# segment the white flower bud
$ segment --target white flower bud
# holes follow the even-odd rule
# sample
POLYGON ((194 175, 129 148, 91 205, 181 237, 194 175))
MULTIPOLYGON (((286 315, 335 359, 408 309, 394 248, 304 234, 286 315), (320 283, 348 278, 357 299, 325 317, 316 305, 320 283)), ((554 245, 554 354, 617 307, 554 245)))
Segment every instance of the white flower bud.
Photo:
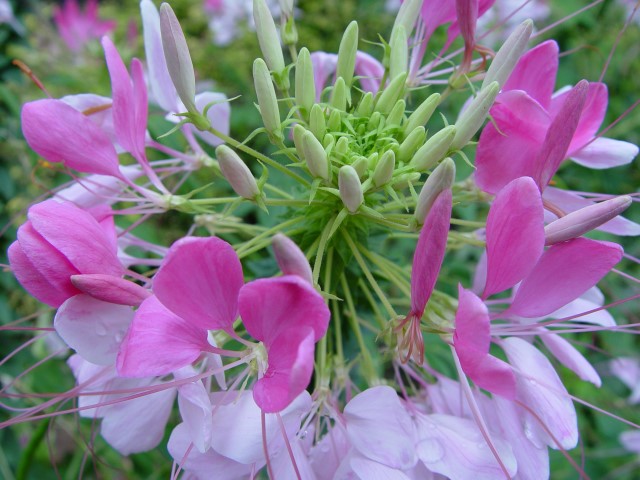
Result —
POLYGON ((351 165, 346 165, 341 167, 339 173, 339 188, 340 196, 345 206, 349 212, 354 213, 357 211, 364 201, 364 198, 362 188, 357 171, 351 165))
POLYGON ((221 145, 216 148, 216 156, 219 163, 222 174, 229 183, 235 192, 242 197, 247 199, 254 200, 260 193, 257 183, 249 168, 242 160, 232 149, 225 145, 221 145))
POLYGON ((456 126, 452 125, 439 131, 426 141, 422 147, 420 147, 413 157, 412 162, 413 167, 418 171, 424 171, 433 168, 447 153, 456 134, 456 126))
POLYGON ((284 59, 275 23, 269 9, 264 0, 253 0, 253 13, 259 44, 268 68, 275 73, 280 73, 284 71, 285 67, 284 59))
POLYGON ((518 26, 511 34, 497 53, 485 75, 481 89, 484 88, 496 80, 502 86, 504 85, 524 51, 533 30, 533 22, 528 19, 518 26))
POLYGON ((456 170, 454 161, 450 158, 446 158, 433 172, 428 178, 423 186, 419 196, 414 215, 418 223, 422 226, 433 204, 441 192, 451 187, 455 179, 455 174, 456 170))

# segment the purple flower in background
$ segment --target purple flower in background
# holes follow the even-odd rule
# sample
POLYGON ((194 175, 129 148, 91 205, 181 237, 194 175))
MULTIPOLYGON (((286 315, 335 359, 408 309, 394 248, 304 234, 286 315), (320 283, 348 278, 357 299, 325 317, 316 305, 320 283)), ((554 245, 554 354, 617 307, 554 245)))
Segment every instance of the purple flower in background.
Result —
POLYGON ((67 44, 68 48, 74 52, 80 51, 89 40, 101 38, 104 35, 113 31, 117 23, 113 20, 101 20, 98 16, 98 0, 87 0, 84 11, 81 10, 77 0, 65 0, 63 6, 55 9, 53 19, 63 40, 67 44))

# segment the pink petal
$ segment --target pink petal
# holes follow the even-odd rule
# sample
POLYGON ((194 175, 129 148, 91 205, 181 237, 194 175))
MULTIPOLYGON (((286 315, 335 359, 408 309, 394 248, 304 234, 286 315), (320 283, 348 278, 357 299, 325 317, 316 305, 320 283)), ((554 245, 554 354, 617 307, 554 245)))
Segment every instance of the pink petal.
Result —
MULTIPOLYGON (((190 438, 199 452, 204 453, 209 449, 211 443, 213 423, 212 422, 212 413, 213 407, 209 395, 201 380, 196 382, 185 384, 179 387, 178 392, 178 402, 181 416, 184 422, 187 427, 190 438)), ((191 369, 190 375, 195 375, 195 371, 191 369)))
POLYGON ((631 452, 640 453, 640 431, 635 430, 633 431, 629 431, 623 432, 620 436, 620 442, 624 448, 631 452))
POLYGON ((288 448, 278 448, 271 452, 270 459, 272 463, 273 479, 311 479, 316 480, 307 454, 303 448, 303 440, 294 435, 288 436, 289 445, 291 449, 291 455, 288 448))
POLYGON ((554 245, 544 253, 529 276, 523 280, 507 313, 528 318, 545 316, 572 301, 599 282, 622 257, 623 250, 618 244, 592 240, 584 238, 577 238, 569 241, 554 245))
POLYGON ((306 388, 310 381, 314 366, 314 333, 312 329, 304 326, 293 330, 283 330, 268 348, 268 367, 264 375, 254 384, 253 395, 256 403, 265 413, 274 413, 282 411, 306 388))
MULTIPOLYGON (((357 476, 358 479, 365 480, 411 480, 408 476, 399 469, 389 467, 383 464, 370 460, 367 458, 357 455, 353 455, 349 460, 349 464, 352 470, 357 476)), ((336 480, 349 479, 354 478, 350 476, 344 477, 340 477, 339 474, 336 480)))
POLYGON ((259 279, 248 283, 240 290, 238 301, 240 313, 247 332, 256 339, 262 341, 269 348, 279 336, 292 329, 312 328, 313 334, 313 339, 316 343, 326 332, 328 325, 330 313, 323 298, 316 290, 300 277, 293 275, 288 275, 283 277, 259 279))
POLYGON ((534 412, 546 428, 542 427, 534 416, 527 414, 525 418, 525 430, 530 432, 529 438, 534 442, 538 441, 555 449, 561 448, 570 449, 575 447, 578 440, 577 417, 574 407, 567 391, 548 359, 533 346, 520 338, 511 337, 502 341, 502 346, 510 362, 518 372, 518 399, 534 412), (556 445, 546 429, 550 431, 560 444, 556 445))
POLYGON ((384 72, 384 68, 378 60, 365 52, 357 51, 356 55, 355 74, 360 77, 359 81, 362 87, 365 92, 371 92, 375 94, 380 89, 380 80, 382 79, 384 72))
POLYGON ((99 274, 81 274, 71 276, 71 281, 74 286, 84 293, 98 300, 120 305, 139 306, 143 300, 147 298, 151 295, 150 291, 128 280, 122 278, 109 275, 99 274))
POLYGON ((578 375, 583 380, 593 383, 595 386, 600 387, 602 382, 598 374, 594 368, 582 354, 566 340, 557 334, 549 333, 545 333, 540 335, 541 340, 558 361, 578 375))
POLYGON ((596 303, 583 297, 576 299, 548 315, 548 317, 557 319, 576 316, 572 321, 599 325, 607 327, 611 327, 616 325, 616 321, 606 309, 601 309, 588 314, 584 313, 602 307, 602 302, 596 303))
POLYGON ((62 304, 55 315, 54 324, 56 331, 69 347, 73 349, 89 362, 100 365, 112 365, 115 361, 121 343, 134 316, 134 312, 130 307, 108 303, 93 298, 87 295, 75 295, 62 304))
POLYGON ((450 224, 452 205, 452 193, 450 189, 446 189, 439 194, 428 214, 419 236, 414 255, 411 278, 411 312, 420 318, 423 313, 438 278, 446 250, 446 246, 450 224))
POLYGON ((550 107, 551 98, 554 90, 559 61, 559 51, 557 43, 552 40, 548 40, 530 50, 521 57, 506 83, 503 87, 503 91, 514 90, 523 90, 533 99, 539 103, 545 110, 550 107))
POLYGON ((512 287, 530 273, 543 251, 545 242, 543 205, 540 193, 534 181, 529 177, 522 177, 511 182, 500 191, 493 202, 488 216, 486 229, 487 245, 487 280, 483 296, 484 298, 512 287))
POLYGON ((310 56, 312 62, 314 75, 314 81, 316 89, 316 102, 320 102, 321 95, 323 90, 327 85, 334 73, 337 65, 337 55, 319 51, 315 52, 312 52, 310 56))
POLYGON ((21 116, 23 133, 30 147, 37 153, 50 162, 61 162, 67 167, 80 172, 100 174, 122 178, 119 168, 119 160, 116 152, 106 133, 90 119, 72 107, 59 100, 44 99, 27 103, 23 106, 21 116))
POLYGON ((498 395, 511 399, 515 398, 515 390, 516 384, 515 377, 509 365, 489 354, 490 342, 490 321, 488 311, 481 299, 471 292, 459 286, 459 304, 455 319, 454 346, 463 370, 478 386, 498 395))
POLYGON ((60 98, 61 101, 71 106, 89 118, 105 132, 114 146, 117 153, 123 153, 122 149, 117 143, 113 122, 112 109, 112 102, 111 98, 92 94, 77 94, 75 95, 68 95, 60 98))
POLYGON ((154 292, 165 306, 191 324, 205 330, 229 329, 238 315, 237 298, 243 283, 243 277, 241 264, 234 250, 227 242, 215 237, 204 238, 186 237, 174 242, 154 278, 153 288, 154 292))
POLYGON ((173 313, 160 303, 161 302, 154 295, 143 302, 136 312, 128 332, 121 346, 117 359, 117 368, 120 376, 129 377, 159 376, 171 373, 197 360, 202 351, 209 350, 206 330, 187 322, 173 313), (162 351, 162 355, 157 354, 162 351))
POLYGON ((350 448, 349 442, 346 436, 346 431, 338 425, 332 428, 317 442, 312 447, 309 455, 312 467, 318 480, 333 480, 336 472, 342 460, 347 454, 350 448))
POLYGON ((632 143, 603 137, 598 137, 578 150, 570 152, 571 159, 575 162, 588 168, 597 169, 605 169, 629 164, 638 155, 638 147, 632 143))
POLYGON ((490 113, 496 126, 489 122, 483 130, 477 147, 475 180, 480 188, 489 193, 496 193, 511 181, 523 176, 533 176, 536 171, 536 156, 545 136, 550 121, 547 113, 537 102, 522 91, 510 91, 499 94, 498 103, 493 106, 490 113))

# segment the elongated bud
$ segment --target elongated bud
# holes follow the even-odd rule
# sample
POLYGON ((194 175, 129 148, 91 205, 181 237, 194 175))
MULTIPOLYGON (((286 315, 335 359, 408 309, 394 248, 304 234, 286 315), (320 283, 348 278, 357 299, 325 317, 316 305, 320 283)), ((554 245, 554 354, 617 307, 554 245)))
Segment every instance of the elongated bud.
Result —
POLYGON ((414 129, 400 145, 397 157, 399 162, 405 163, 411 160, 418 149, 424 143, 426 136, 425 127, 421 126, 414 129))
POLYGON ((406 78, 407 76, 406 72, 404 72, 395 77, 386 88, 378 100, 375 107, 375 111, 380 112, 387 115, 395 105, 396 102, 404 95, 406 78))
POLYGON ((274 20, 264 0, 253 0, 253 15, 260 48, 269 70, 278 73, 284 72, 285 67, 284 58, 280 44, 280 40, 277 32, 274 20))
POLYGON ((296 103, 305 110, 305 114, 309 112, 315 102, 316 92, 314 78, 313 66, 308 48, 302 48, 299 53, 296 63, 295 78, 295 93, 296 103))
POLYGON ((297 275, 313 285, 313 280, 312 271, 308 261, 300 248, 290 239, 286 236, 279 233, 274 236, 272 240, 272 244, 276 260, 281 271, 286 275, 297 275))
POLYGON ((349 141, 347 137, 343 136, 338 139, 332 152, 336 158, 342 160, 343 157, 347 152, 349 148, 349 141))
POLYGON ((309 170, 314 177, 321 178, 325 180, 329 180, 329 166, 326 152, 320 141, 316 138, 312 132, 306 131, 302 138, 302 142, 305 159, 309 170))
POLYGON ((254 84, 258 100, 258 103, 265 128, 271 137, 276 140, 282 140, 283 138, 280 128, 280 115, 274 86, 266 62, 258 57, 254 62, 253 69, 254 84))
POLYGON ((323 139, 326 132, 326 122, 324 113, 322 108, 319 104, 314 104, 311 110, 310 115, 309 127, 318 140, 323 139))
POLYGON ((138 306, 147 298, 151 296, 151 292, 137 284, 119 277, 103 274, 79 274, 70 276, 71 283, 79 290, 95 299, 120 305, 138 306))
POLYGON ((518 26, 511 34, 497 53, 485 75, 482 86, 482 88, 496 81, 502 86, 507 80, 524 51, 526 47, 533 30, 533 22, 529 19, 518 26))
POLYGON ((345 206, 349 212, 354 213, 358 210, 364 199, 362 188, 358 174, 354 168, 350 165, 341 166, 339 173, 339 188, 340 196, 345 206))
POLYGON ((398 176, 391 185, 394 190, 402 190, 408 188, 408 186, 416 183, 420 178, 420 173, 416 172, 412 172, 407 174, 398 176))
POLYGON ((330 101, 330 105, 335 108, 342 111, 346 110, 347 98, 347 87, 343 78, 344 77, 338 77, 333 88, 330 101))
POLYGON ((383 115, 379 112, 374 112, 370 117, 368 122, 367 124, 367 128, 369 132, 375 131, 376 129, 380 129, 384 127, 384 119, 383 115))
POLYGON ((186 40, 177 18, 169 3, 163 3, 160 7, 160 25, 163 48, 169 74, 179 96, 188 111, 196 113, 197 109, 195 103, 195 76, 192 62, 186 40))
POLYGON ((456 135, 457 129, 455 125, 451 125, 439 131, 426 141, 423 146, 418 149, 412 160, 413 167, 418 171, 424 171, 432 168, 447 154, 456 135))
POLYGON ((356 58, 358 47, 358 39, 359 31, 357 21, 352 21, 348 26, 344 33, 339 47, 336 73, 336 77, 342 77, 346 85, 350 87, 353 77, 355 68, 356 58))
POLYGON ((221 145, 216 148, 216 155, 223 175, 237 194, 244 198, 252 200, 259 196, 260 192, 256 181, 250 170, 240 157, 230 148, 225 145, 221 145))
POLYGON ((391 180, 395 167, 395 154, 393 150, 389 150, 382 155, 375 168, 372 178, 373 184, 377 187, 383 186, 391 180))
POLYGON ((434 93, 427 98, 409 117, 403 127, 404 129, 404 133, 405 139, 417 127, 426 125, 439 103, 440 99, 440 93, 434 93))
POLYGON ((499 83, 495 81, 482 89, 464 112, 456 123, 456 134, 451 145, 453 149, 458 150, 465 146, 482 126, 495 99, 500 89, 499 83))
POLYGON ((374 152, 367 158, 368 164, 368 169, 372 171, 374 171, 376 167, 379 160, 379 156, 378 152, 374 152))
POLYGON ((399 74, 407 72, 408 60, 408 46, 407 33, 404 26, 400 25, 392 31, 394 35, 391 37, 390 44, 391 49, 389 63, 389 74, 390 78, 396 78, 399 74))
POLYGON ((295 0, 279 0, 279 5, 281 10, 281 14, 288 17, 293 15, 294 1, 295 0))
POLYGON ((396 103, 389 113, 386 118, 385 125, 388 126, 400 126, 405 112, 406 104, 404 100, 400 99, 396 103))
POLYGON ((361 100, 357 108, 356 113, 360 116, 365 117, 369 117, 373 111, 374 105, 374 96, 372 92, 368 92, 362 96, 361 100))
POLYGON ((422 6, 423 0, 407 0, 402 3, 395 20, 390 39, 395 37, 397 29, 401 26, 403 27, 407 36, 410 35, 419 17, 419 13, 422 6))
POLYGON ((447 189, 450 189, 455 179, 455 174, 456 170, 454 161, 450 158, 446 158, 433 172, 428 178, 423 186, 418 198, 416 209, 414 214, 418 224, 422 225, 424 222, 433 204, 441 192, 447 189))
POLYGON ((333 110, 330 115, 327 124, 327 128, 331 131, 339 131, 341 130, 342 118, 341 112, 337 110, 333 110))
POLYGON ((300 159, 304 161, 305 157, 304 158, 303 141, 303 135, 307 130, 299 124, 296 124, 293 129, 293 139, 296 150, 298 155, 300 159))
POLYGON ((631 205, 633 199, 629 196, 620 196, 576 210, 548 224, 545 228, 545 245, 550 245, 578 237, 600 226, 619 215, 631 205))
POLYGON ((356 160, 352 162, 351 166, 355 169, 358 174, 359 178, 363 178, 367 172, 369 163, 367 158, 363 156, 359 156, 356 160))
POLYGON ((324 137, 322 142, 321 142, 326 151, 332 149, 334 144, 335 144, 335 138, 332 133, 327 133, 324 137))

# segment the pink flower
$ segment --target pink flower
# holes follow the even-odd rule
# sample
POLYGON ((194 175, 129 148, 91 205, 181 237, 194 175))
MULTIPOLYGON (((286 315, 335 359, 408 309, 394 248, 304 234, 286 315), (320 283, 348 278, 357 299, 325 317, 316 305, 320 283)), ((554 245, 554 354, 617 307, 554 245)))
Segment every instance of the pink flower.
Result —
POLYGON ((87 0, 84 11, 80 10, 77 0, 65 0, 63 7, 55 7, 53 18, 61 37, 67 45, 70 50, 77 52, 81 50, 87 42, 93 39, 98 39, 115 29, 116 22, 112 20, 106 21, 100 20, 98 16, 98 0, 87 0))
MULTIPOLYGON (((384 68, 380 62, 370 55, 360 51, 356 53, 355 75, 359 77, 359 81, 365 92, 371 92, 376 93, 380 87, 380 81, 384 73, 384 68)), ((315 87, 316 87, 316 101, 319 102, 324 88, 329 84, 333 83, 333 76, 336 70, 338 55, 319 51, 311 53, 311 58, 313 66, 315 87)))

